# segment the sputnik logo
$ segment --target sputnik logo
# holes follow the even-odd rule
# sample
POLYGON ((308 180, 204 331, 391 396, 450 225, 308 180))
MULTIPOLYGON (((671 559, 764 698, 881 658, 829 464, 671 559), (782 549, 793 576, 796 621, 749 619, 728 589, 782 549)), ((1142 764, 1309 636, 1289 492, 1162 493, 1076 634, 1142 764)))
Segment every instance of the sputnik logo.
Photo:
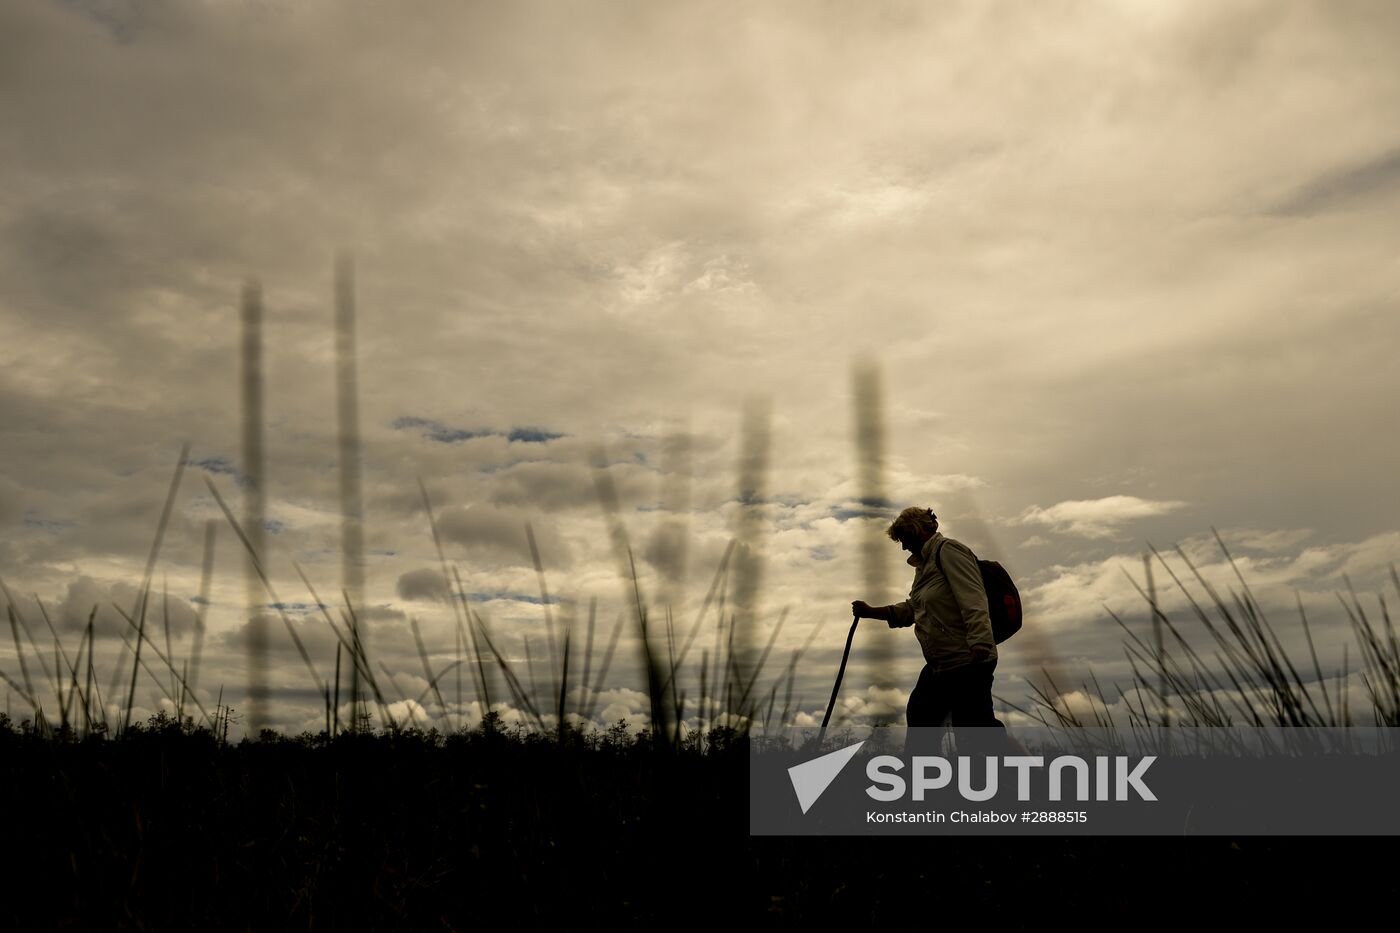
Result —
POLYGON ((801 809, 804 815, 837 777, 850 760, 865 742, 861 741, 847 747, 789 768, 788 772, 801 809))

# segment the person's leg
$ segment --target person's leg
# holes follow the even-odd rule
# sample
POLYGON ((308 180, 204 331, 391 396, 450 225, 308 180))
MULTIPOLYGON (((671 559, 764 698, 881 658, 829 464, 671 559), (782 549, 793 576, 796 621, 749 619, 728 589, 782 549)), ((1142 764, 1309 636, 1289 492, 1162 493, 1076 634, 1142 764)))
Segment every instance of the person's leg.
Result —
POLYGON ((949 705, 954 727, 960 726, 997 728, 1003 725, 995 717, 991 692, 996 664, 995 659, 981 663, 974 663, 957 668, 947 673, 956 681, 952 686, 952 694, 949 705))
POLYGON ((955 735, 962 739, 960 753, 993 755, 1002 753, 1005 742, 1004 726, 995 716, 991 691, 996 660, 971 664, 947 672, 953 682, 950 686, 950 712, 955 735))
POLYGON ((936 677, 930 665, 926 664, 922 669, 917 682, 908 699, 906 710, 906 722, 909 727, 923 727, 940 725, 947 714, 947 710, 942 710, 940 714, 937 692, 936 677))
POLYGON ((951 698, 947 689, 947 682, 942 675, 935 673, 931 666, 926 664, 922 670, 917 683, 910 695, 906 710, 906 723, 910 730, 906 738, 906 754, 940 754, 945 721, 949 715, 951 698))

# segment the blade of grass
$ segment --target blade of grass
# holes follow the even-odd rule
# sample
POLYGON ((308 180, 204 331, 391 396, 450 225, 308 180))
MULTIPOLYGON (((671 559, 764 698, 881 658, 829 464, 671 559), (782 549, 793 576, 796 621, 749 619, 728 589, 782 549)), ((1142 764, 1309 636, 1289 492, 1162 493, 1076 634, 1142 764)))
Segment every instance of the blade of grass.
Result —
MULTIPOLYGON (((145 632, 144 627, 140 625, 123 611, 120 607, 113 604, 114 608, 131 627, 136 630, 139 640, 144 640, 177 680, 180 675, 169 658, 162 654, 160 650, 145 632)), ((168 690, 161 678, 157 677, 147 664, 142 660, 140 664, 147 672, 174 706, 176 702, 174 691, 168 690)), ((196 696, 190 695, 204 717, 206 722, 212 726, 212 721, 196 696)), ((130 702, 127 711, 128 719, 130 714, 130 702)))
MULTIPOLYGON (((448 588, 448 596, 454 615, 459 643, 465 645, 467 639, 463 608, 465 604, 465 593, 462 589, 459 575, 450 574, 430 498, 421 477, 418 477, 418 484, 423 506, 429 521, 432 537, 441 568, 444 586, 448 588), (455 577, 457 591, 452 592, 452 581, 455 577)), ((489 691, 485 683, 485 672, 476 643, 475 631, 471 636, 476 665, 468 669, 474 680, 475 694, 484 716, 490 709, 489 691)), ((458 702, 460 709, 460 682, 458 702)))
POLYGON ((205 482, 239 539, 244 545, 255 573, 260 580, 271 601, 271 607, 275 609, 294 644, 318 691, 324 693, 325 684, 316 669, 304 644, 296 632, 284 609, 284 604, 278 596, 252 543, 248 538, 211 480, 206 475, 205 482))
MULTIPOLYGON (((144 626, 151 581, 184 471, 188 461, 190 446, 188 442, 183 445, 169 486, 143 576, 142 584, 138 592, 140 625, 144 626)), ((140 656, 141 639, 138 639, 135 649, 137 663, 133 663, 131 682, 131 691, 128 695, 128 712, 123 716, 122 729, 123 733, 129 725, 129 708, 134 699, 134 688, 140 656)), ((139 614, 134 609, 132 616, 139 614)))
POLYGON ((620 615, 615 625, 589 696, 589 704, 586 718, 591 721, 596 710, 596 704, 607 676, 616 647, 622 631, 624 620, 620 615))
POLYGON ((528 545, 536 573, 542 608, 546 626, 551 693, 558 694, 559 676, 555 632, 550 605, 547 584, 542 561, 531 523, 525 522, 525 529, 528 545))
POLYGON ((217 522, 213 519, 208 519, 205 524, 202 568, 201 574, 199 610, 196 614, 194 640, 191 652, 189 685, 192 692, 197 689, 199 669, 202 658, 202 650, 206 632, 206 625, 216 546, 217 522))
POLYGON ((448 715, 446 704, 433 678, 427 652, 422 638, 420 628, 416 618, 410 618, 410 625, 417 649, 424 671, 424 676, 429 682, 429 686, 442 712, 445 721, 448 715))

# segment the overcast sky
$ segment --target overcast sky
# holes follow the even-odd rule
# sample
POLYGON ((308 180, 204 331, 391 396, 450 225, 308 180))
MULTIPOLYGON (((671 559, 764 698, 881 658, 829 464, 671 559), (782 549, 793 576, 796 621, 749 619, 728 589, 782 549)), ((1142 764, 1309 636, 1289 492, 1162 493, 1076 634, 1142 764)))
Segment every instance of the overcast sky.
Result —
MULTIPOLYGON (((1219 529, 1287 644, 1299 645, 1295 591, 1313 613, 1324 669, 1334 670, 1351 635, 1335 591, 1382 592, 1400 549, 1395 353, 1400 342, 1400 70, 1393 64, 1400 9, 1389 3, 550 3, 260 3, 63 1, 0 6, 0 575, 48 646, 33 596, 45 601, 73 651, 93 604, 108 616, 99 657, 114 660, 124 624, 105 607, 133 601, 181 444, 192 452, 154 579, 169 589, 177 657, 189 654, 206 520, 220 520, 201 693, 242 690, 244 591, 239 547, 202 478, 240 510, 239 289, 256 276, 266 304, 269 569, 285 603, 311 603, 293 562, 326 594, 341 589, 331 268, 339 250, 356 260, 369 617, 378 658, 414 698, 426 687, 408 621, 418 619, 436 668, 455 657, 453 624, 417 482, 423 479, 468 596, 521 664, 526 635, 538 659, 546 635, 524 523, 537 535, 556 622, 598 600, 599 646, 627 606, 594 476, 599 457, 618 495, 646 599, 687 631, 732 536, 760 545, 759 633, 787 611, 771 673, 825 621, 795 680, 804 711, 820 720, 854 597, 889 604, 908 591, 904 553, 888 542, 885 588, 869 593, 860 555, 853 366, 871 359, 880 373, 887 450, 881 482, 892 507, 932 506, 948 534, 1007 564, 1026 597, 1027 631, 1002 647, 996 695, 1023 705, 1039 668, 1128 686, 1123 633, 1105 609, 1146 624, 1126 569, 1141 579, 1143 550, 1181 545, 1226 592, 1233 580, 1210 531, 1219 529), (751 439, 754 511, 740 507, 745 423, 751 439)), ((863 632, 843 693, 854 716, 901 706, 921 662, 912 633, 863 632), (883 638, 897 660, 881 670, 868 655, 883 638)), ((278 620, 273 651, 278 724, 313 728, 322 707, 278 620)), ((624 641, 598 719, 644 719, 641 684, 624 641)), ((315 616, 292 610, 325 679, 336 643, 315 616)), ((0 661, 19 676, 10 643, 0 661)))

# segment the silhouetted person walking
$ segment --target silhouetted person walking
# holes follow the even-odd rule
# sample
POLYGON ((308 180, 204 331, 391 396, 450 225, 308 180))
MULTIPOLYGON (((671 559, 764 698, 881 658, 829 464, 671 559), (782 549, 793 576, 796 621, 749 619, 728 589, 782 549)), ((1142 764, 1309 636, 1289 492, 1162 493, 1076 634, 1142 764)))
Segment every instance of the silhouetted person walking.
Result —
POLYGON ((887 534, 911 554, 907 561, 916 571, 908 600, 893 605, 874 608, 859 599, 851 604, 856 617, 885 620, 892 629, 913 626, 926 662, 907 704, 906 716, 908 727, 941 727, 949 718, 955 730, 966 727, 1004 729, 994 716, 991 689, 997 656, 984 587, 975 554, 962 543, 938 533, 938 521, 931 509, 907 508, 890 524, 887 534))

